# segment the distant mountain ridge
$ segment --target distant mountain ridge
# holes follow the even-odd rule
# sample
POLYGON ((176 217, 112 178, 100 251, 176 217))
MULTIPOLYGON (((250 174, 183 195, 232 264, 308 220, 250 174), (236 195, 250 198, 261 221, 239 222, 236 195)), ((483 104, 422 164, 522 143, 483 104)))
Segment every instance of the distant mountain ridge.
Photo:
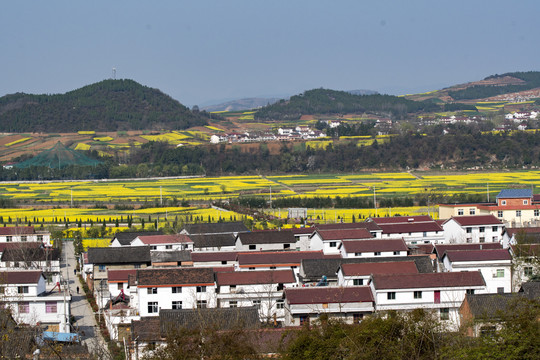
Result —
POLYGON ((229 101, 222 103, 214 105, 205 106, 200 109, 210 112, 219 111, 241 111, 254 109, 274 103, 280 100, 280 98, 259 98, 255 97, 253 98, 245 98, 234 100, 229 101))
POLYGON ((158 90, 144 86, 132 80, 124 79, 122 80, 105 80, 64 94, 46 95, 35 95, 19 93, 4 96, 0 98, 0 131, 7 132, 74 132, 82 130, 107 131, 153 129, 183 129, 194 126, 207 124, 207 115, 203 112, 192 112, 185 106, 158 90))

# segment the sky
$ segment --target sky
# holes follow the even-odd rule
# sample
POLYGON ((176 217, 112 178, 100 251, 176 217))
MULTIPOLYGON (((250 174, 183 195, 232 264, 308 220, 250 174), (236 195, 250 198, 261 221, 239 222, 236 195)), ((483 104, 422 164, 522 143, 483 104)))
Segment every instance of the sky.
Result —
POLYGON ((350 0, 217 0, 101 1, 58 0, 38 1, 3 0, 0 15, 0 96, 20 92, 32 94, 62 94, 112 77, 116 68, 116 79, 131 79, 143 85, 158 89, 187 106, 215 104, 225 100, 249 97, 283 97, 322 87, 338 90, 368 89, 396 95, 429 91, 506 72, 540 70, 540 27, 538 19, 540 4, 539 0, 491 1, 350 0))

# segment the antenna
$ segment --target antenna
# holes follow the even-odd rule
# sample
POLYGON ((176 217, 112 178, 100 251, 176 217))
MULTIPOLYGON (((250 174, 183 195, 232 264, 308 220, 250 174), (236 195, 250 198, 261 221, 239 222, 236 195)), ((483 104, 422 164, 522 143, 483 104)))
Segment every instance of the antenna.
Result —
POLYGON ((116 69, 114 66, 112 69, 112 79, 115 80, 116 80, 116 69))

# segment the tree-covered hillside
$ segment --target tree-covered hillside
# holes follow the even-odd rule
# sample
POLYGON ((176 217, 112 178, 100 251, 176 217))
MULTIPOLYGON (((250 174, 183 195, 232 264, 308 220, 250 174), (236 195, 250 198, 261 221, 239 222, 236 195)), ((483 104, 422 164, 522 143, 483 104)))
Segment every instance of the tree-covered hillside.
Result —
POLYGON ((126 130, 157 129, 183 129, 193 126, 206 124, 207 113, 192 112, 186 107, 162 92, 142 85, 132 80, 123 80, 105 80, 64 94, 46 95, 34 95, 19 93, 5 96, 0 99, 0 131, 11 132, 73 132, 83 130, 107 131, 126 130))
POLYGON ((280 102, 265 107, 256 112, 255 119, 266 120, 278 119, 289 120, 299 119, 303 114, 336 114, 369 112, 385 114, 400 118, 409 113, 423 111, 427 112, 440 110, 441 107, 432 102, 418 102, 395 96, 375 94, 376 95, 355 95, 348 92, 325 89, 314 89, 292 97, 288 101, 282 100, 280 102))
POLYGON ((532 89, 540 87, 540 72, 536 71, 531 71, 527 72, 519 72, 507 73, 499 75, 493 75, 486 78, 483 80, 498 79, 496 78, 512 77, 523 81, 523 84, 495 85, 477 85, 469 87, 465 89, 454 91, 449 91, 448 94, 455 100, 462 100, 481 99, 508 93, 518 92, 532 89))

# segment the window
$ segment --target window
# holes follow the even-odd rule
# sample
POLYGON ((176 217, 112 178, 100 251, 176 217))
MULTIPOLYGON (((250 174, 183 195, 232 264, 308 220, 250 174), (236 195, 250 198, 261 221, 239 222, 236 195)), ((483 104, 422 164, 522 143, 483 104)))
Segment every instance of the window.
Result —
POLYGON ((272 270, 275 270, 276 268, 276 266, 270 266, 271 271, 272 270))
POLYGON ((485 237, 480 237, 479 240, 480 243, 484 243, 485 241, 485 237))
POLYGON ((43 240, 43 235, 37 235, 37 241, 38 241, 42 242, 43 240))
POLYGON ((6 236, 6 242, 12 242, 12 236, 6 236))
POLYGON ((207 308, 207 301, 205 300, 198 300, 197 303, 197 308, 207 308))
POLYGON ((422 297, 422 291, 414 291, 414 299, 421 299, 422 297))
POLYGON ((358 286, 362 286, 363 284, 363 279, 353 279, 353 285, 358 286))
POLYGON ((237 302, 236 300, 233 300, 229 301, 229 308, 237 308, 237 302))
POLYGON ((223 265, 227 265, 227 261, 221 261, 222 266, 223 265))
POLYGON ((21 294, 28 294, 29 290, 29 287, 27 286, 18 286, 18 293, 21 294))
POLYGON ((289 249, 290 248, 290 244, 284 244, 283 247, 285 249, 289 249))
POLYGON ((466 292, 466 294, 473 295, 475 292, 475 290, 473 289, 467 289, 466 292))
POLYGON ((501 203, 501 205, 505 206, 506 204, 506 200, 502 200, 501 203))
POLYGON ((46 301, 45 305, 46 307, 46 313, 57 313, 57 302, 55 301, 46 301))
POLYGON ((449 308, 441 308, 440 311, 440 320, 449 320, 449 308))
POLYGON ((459 217, 460 216, 464 215, 464 209, 458 209, 457 213, 459 217))
POLYGON ((492 238, 492 242, 497 242, 498 240, 498 236, 493 236, 492 238))
POLYGON ((528 200, 523 200, 523 205, 528 205, 528 200))
POLYGON ((390 300, 395 300, 396 298, 396 293, 394 292, 388 292, 387 295, 387 299, 390 300))
POLYGON ((157 250, 157 246, 151 246, 150 249, 153 250, 157 250))
POLYGON ((261 300, 259 299, 254 299, 256 300, 252 300, 253 305, 255 306, 259 306, 261 304, 261 300))
POLYGON ((516 217, 521 217, 522 215, 521 214, 521 210, 516 210, 516 217))
POLYGON ((105 265, 99 265, 98 270, 100 272, 105 272, 106 270, 106 269, 105 265))
POLYGON ((376 256, 380 256, 381 254, 381 252, 374 252, 375 257, 376 256))
POLYGON ((158 313, 158 302, 148 302, 148 313, 158 313))
POLYGON ((157 287, 150 287, 148 288, 147 289, 147 294, 157 294, 157 287))
POLYGON ((207 292, 206 291, 206 286, 197 286, 196 288, 196 292, 199 293, 207 292))
POLYGON ((331 247, 337 247, 337 242, 333 241, 335 242, 330 242, 329 245, 331 247))
POLYGON ((172 304, 172 309, 174 310, 178 309, 182 309, 182 301, 173 301, 172 304))
POLYGON ((249 267, 248 270, 255 270, 255 267, 249 267))
POLYGON ((117 290, 122 290, 123 288, 123 282, 119 282, 118 284, 117 282, 117 290))
POLYGON ((249 245, 249 250, 256 250, 256 245, 249 245))
POLYGON ((362 253, 361 252, 357 252, 356 251, 355 256, 358 257, 362 256, 362 253))
POLYGON ((498 211, 497 213, 497 217, 502 218, 503 216, 503 211, 498 211))
POLYGON ((533 275, 533 267, 531 266, 526 266, 528 267, 524 267, 524 275, 529 277, 533 275))
POLYGON ((172 287, 171 290, 172 288, 172 293, 174 294, 178 293, 182 293, 182 287, 172 287))
POLYGON ((301 326, 307 324, 305 325, 309 324, 309 316, 305 315, 302 315, 299 317, 300 323, 301 326))
POLYGON ((27 240, 27 236, 21 236, 21 240, 22 242, 26 242, 27 240))
POLYGON ((134 269, 140 269, 141 268, 141 264, 134 264, 134 269))
POLYGON ((497 293, 499 294, 503 294, 504 292, 504 287, 498 287, 497 289, 497 293))
POLYGON ((540 210, 539 209, 535 209, 534 212, 534 216, 536 217, 540 216, 540 210))
POLYGON ((282 299, 278 299, 276 303, 276 308, 279 309, 284 309, 284 300, 282 299))
POLYGON ((471 227, 467 227, 466 229, 466 233, 472 233, 472 228, 471 227))
POLYGON ((156 342, 149 342, 147 346, 146 345, 146 350, 151 351, 157 350, 156 349, 156 342))
POLYGON ((166 244, 165 249, 172 249, 172 245, 167 245, 166 244))
POLYGON ((18 309, 19 313, 29 313, 30 311, 30 309, 29 302, 19 302, 18 305, 18 309))
POLYGON ((423 233, 423 237, 427 237, 427 232, 424 231, 423 233))
POLYGON ((497 269, 495 273, 493 275, 494 278, 503 278, 505 274, 504 273, 504 269, 497 269))
POLYGON ((355 323, 359 323, 361 322, 363 318, 363 314, 359 314, 355 313, 354 315, 353 313, 353 322, 355 323))
POLYGON ((475 210, 476 209, 473 208, 469 209, 469 215, 475 215, 475 210))
POLYGON ((485 231, 485 227, 481 226, 480 228, 479 226, 479 231, 480 233, 484 233, 485 231))
POLYGON ((400 251, 395 251, 394 250, 393 255, 400 255, 400 251))
POLYGON ((230 285, 230 293, 236 293, 236 285, 230 285))
POLYGON ((492 226, 492 232, 497 232, 498 230, 498 226, 492 226))

